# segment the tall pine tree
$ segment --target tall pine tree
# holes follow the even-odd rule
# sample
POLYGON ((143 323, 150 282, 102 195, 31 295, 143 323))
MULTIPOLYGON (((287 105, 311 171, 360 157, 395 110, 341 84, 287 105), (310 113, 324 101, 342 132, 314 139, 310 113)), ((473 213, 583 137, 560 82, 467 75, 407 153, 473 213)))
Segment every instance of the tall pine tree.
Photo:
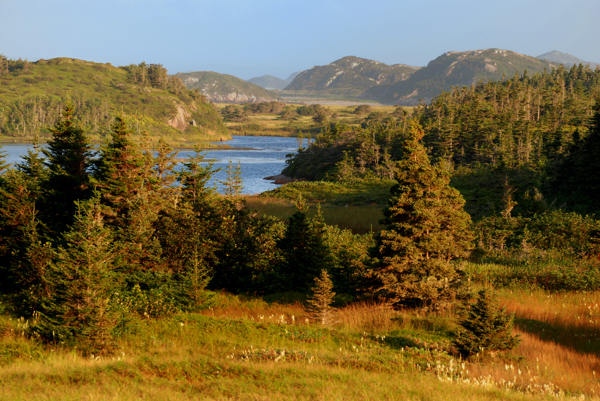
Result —
POLYGON ((470 216, 463 210, 464 201, 459 192, 449 186, 449 174, 438 167, 432 166, 421 141, 425 133, 417 123, 412 122, 410 134, 404 145, 404 157, 398 164, 397 182, 391 189, 391 197, 382 222, 387 227, 378 234, 374 255, 380 260, 373 273, 377 283, 376 291, 397 306, 424 307, 440 307, 444 303, 453 300, 461 280, 461 275, 450 261, 454 259, 466 256, 471 246, 470 216))
POLYGON ((46 164, 49 170, 47 179, 44 186, 46 195, 43 201, 43 205, 39 208, 43 213, 43 218, 47 225, 53 229, 54 233, 63 232, 73 221, 73 216, 75 212, 75 201, 89 199, 92 194, 89 171, 91 165, 92 147, 83 130, 77 126, 74 116, 74 106, 69 101, 65 106, 62 114, 62 118, 58 120, 53 128, 49 128, 52 134, 52 138, 48 143, 48 149, 42 150, 47 159, 46 164))

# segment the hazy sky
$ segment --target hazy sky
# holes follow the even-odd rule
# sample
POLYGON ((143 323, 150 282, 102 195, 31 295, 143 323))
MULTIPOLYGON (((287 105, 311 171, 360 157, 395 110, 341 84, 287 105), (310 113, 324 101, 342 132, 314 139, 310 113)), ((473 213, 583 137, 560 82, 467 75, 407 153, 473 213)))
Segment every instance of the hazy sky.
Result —
POLYGON ((424 0, 214 0, 0 0, 0 53, 14 59, 21 58, 33 61, 43 58, 66 57, 123 65, 143 62, 163 64, 171 73, 207 70, 230 74, 246 79, 267 74, 286 78, 290 73, 329 63, 342 57, 352 55, 392 64, 399 63, 422 66, 447 51, 462 51, 489 48, 507 49, 534 56, 553 50, 569 53, 587 61, 600 63, 600 0, 504 0, 500 1, 424 0))

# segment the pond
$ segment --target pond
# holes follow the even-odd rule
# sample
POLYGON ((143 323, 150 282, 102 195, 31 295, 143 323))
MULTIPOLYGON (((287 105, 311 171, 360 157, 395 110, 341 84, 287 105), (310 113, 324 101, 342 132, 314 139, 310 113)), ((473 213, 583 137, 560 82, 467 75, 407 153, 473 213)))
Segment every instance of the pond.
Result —
MULTIPOLYGON (((298 150, 299 140, 293 137, 251 136, 233 136, 232 140, 225 142, 232 149, 216 150, 210 150, 206 152, 206 158, 212 160, 215 168, 222 169, 215 174, 209 184, 221 188, 217 181, 226 179, 226 169, 230 161, 235 165, 240 164, 244 186, 243 194, 257 194, 279 186, 263 178, 280 174, 285 165, 286 155, 294 153, 298 150)), ((27 150, 34 147, 30 144, 3 144, 1 150, 7 154, 5 161, 12 164, 21 162, 21 157, 26 154, 27 150)), ((190 151, 180 151, 177 158, 185 158, 193 152, 190 151)), ((301 145, 306 147, 306 141, 301 145)))

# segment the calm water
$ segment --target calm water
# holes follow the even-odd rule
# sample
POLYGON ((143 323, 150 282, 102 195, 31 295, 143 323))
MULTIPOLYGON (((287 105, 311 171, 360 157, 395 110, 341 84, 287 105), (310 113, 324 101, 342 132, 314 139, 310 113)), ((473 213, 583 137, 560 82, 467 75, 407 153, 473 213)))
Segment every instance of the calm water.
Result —
MULTIPOLYGON (((231 149, 206 152, 206 157, 214 162, 214 168, 223 168, 212 179, 211 184, 219 187, 218 180, 226 180, 225 170, 230 161, 235 165, 239 162, 241 167, 245 194, 254 194, 266 191, 278 186, 262 178, 279 174, 285 166, 286 155, 297 151, 299 145, 297 138, 279 137, 233 136, 232 140, 225 142, 228 146, 244 148, 250 148, 254 150, 231 149)), ((26 154, 27 149, 33 149, 31 144, 2 144, 2 150, 7 154, 6 163, 19 163, 22 156, 26 154)), ((178 157, 184 158, 192 152, 186 151, 180 151, 178 157)))

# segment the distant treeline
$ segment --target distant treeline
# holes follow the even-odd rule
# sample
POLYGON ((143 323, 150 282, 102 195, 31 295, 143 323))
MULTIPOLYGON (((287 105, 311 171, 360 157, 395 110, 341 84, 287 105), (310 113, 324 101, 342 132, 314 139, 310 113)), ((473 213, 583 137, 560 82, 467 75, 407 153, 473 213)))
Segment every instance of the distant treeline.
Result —
POLYGON ((552 205, 586 213, 598 211, 597 197, 598 185, 593 178, 598 170, 596 139, 599 129, 600 69, 593 70, 580 65, 570 69, 560 68, 530 76, 526 72, 503 81, 487 82, 442 93, 428 105, 422 104, 409 114, 399 109, 392 115, 369 115, 361 128, 333 124, 308 148, 289 159, 284 173, 293 177, 311 180, 342 180, 392 178, 396 171, 396 163, 402 156, 401 145, 406 136, 408 119, 416 119, 425 128, 424 142, 431 158, 453 173, 453 183, 467 199, 467 209, 475 218, 500 212, 503 193, 514 190, 515 213, 533 213, 552 205))

